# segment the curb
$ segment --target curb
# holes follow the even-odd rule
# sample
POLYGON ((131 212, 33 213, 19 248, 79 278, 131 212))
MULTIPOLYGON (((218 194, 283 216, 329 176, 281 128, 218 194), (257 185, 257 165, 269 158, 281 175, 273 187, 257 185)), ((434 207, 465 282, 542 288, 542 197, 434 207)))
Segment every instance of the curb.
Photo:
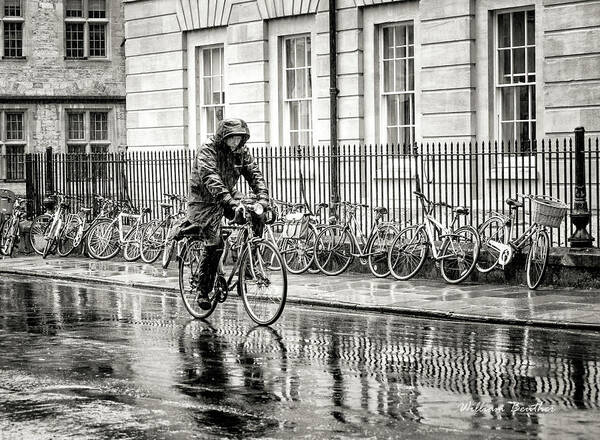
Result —
MULTIPOLYGON (((508 325, 572 330, 600 331, 600 324, 594 324, 531 319, 501 318, 482 315, 475 315, 429 310, 422 310, 385 306, 372 306, 359 304, 338 302, 334 303, 323 300, 295 298, 288 296, 286 301, 291 304, 322 307, 326 308, 397 315, 418 318, 431 318, 450 321, 508 325)), ((67 275, 58 275, 54 273, 42 272, 30 272, 25 270, 7 269, 0 269, 0 273, 75 282, 114 286, 120 286, 179 294, 179 289, 171 287, 160 287, 153 284, 140 282, 108 281, 104 278, 67 275)))

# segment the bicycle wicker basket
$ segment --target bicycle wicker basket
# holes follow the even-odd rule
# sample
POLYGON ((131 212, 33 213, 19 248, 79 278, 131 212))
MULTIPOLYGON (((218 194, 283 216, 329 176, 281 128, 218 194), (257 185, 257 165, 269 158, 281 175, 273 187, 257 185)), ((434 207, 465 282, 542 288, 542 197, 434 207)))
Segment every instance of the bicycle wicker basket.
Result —
POLYGON ((282 237, 288 239, 301 239, 307 236, 310 220, 310 216, 305 213, 290 213, 292 214, 287 214, 284 218, 282 237))
POLYGON ((536 195, 531 197, 531 207, 532 221, 541 225, 554 228, 559 227, 566 214, 568 207, 565 203, 553 197, 544 195, 536 195))

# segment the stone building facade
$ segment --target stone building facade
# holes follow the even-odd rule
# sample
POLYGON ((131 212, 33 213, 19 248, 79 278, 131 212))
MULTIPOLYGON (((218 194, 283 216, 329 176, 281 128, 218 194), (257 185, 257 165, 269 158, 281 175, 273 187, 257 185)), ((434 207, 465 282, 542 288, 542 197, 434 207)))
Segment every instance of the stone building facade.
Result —
POLYGON ((1 0, 0 5, 0 42, 2 54, 0 61, 0 119, 1 141, 0 186, 10 188, 10 182, 22 180, 24 168, 20 154, 44 151, 49 146, 55 151, 74 153, 116 151, 126 146, 125 102, 124 5, 118 0, 1 0))
MULTIPOLYGON (((338 131, 340 143, 428 142, 473 140, 530 139, 569 135, 576 126, 584 126, 588 132, 600 134, 600 4, 596 1, 550 0, 337 0, 338 131)), ((329 41, 328 0, 125 0, 128 143, 133 147, 193 147, 208 136, 221 114, 247 119, 255 145, 324 144, 329 142, 329 41)))

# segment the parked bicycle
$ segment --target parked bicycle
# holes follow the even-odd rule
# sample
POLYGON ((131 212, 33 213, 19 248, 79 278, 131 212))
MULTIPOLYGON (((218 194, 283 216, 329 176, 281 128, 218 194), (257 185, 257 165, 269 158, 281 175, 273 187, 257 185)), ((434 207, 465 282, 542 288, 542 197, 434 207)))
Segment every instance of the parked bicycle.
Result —
POLYGON ((141 259, 148 264, 154 263, 162 252, 162 268, 167 269, 172 258, 175 242, 173 238, 173 233, 180 220, 184 218, 186 214, 185 208, 186 198, 173 194, 165 193, 164 196, 168 197, 171 202, 159 204, 165 213, 163 220, 151 220, 144 229, 140 242, 140 247, 141 259), (173 202, 179 203, 179 208, 177 212, 173 212, 173 202))
POLYGON ((12 256, 14 248, 20 242, 20 225, 26 214, 26 205, 27 199, 16 197, 11 214, 2 224, 0 231, 0 255, 4 255, 10 257, 12 256))
POLYGON ((397 280, 407 280, 413 277, 420 271, 424 264, 429 250, 434 260, 439 264, 440 271, 446 282, 454 284, 459 283, 466 279, 475 268, 480 248, 480 239, 477 230, 470 225, 454 228, 459 216, 467 216, 470 212, 468 208, 462 207, 454 207, 444 202, 432 202, 420 190, 412 193, 420 200, 424 213, 424 219, 421 224, 409 226, 401 230, 390 246, 388 254, 388 262, 391 273, 397 280), (434 215, 435 206, 452 209, 453 215, 451 224, 447 226, 438 221, 434 215), (442 241, 438 248, 438 240, 442 241))
POLYGON ((527 285, 531 289, 536 289, 542 281, 547 265, 550 246, 550 238, 547 228, 554 228, 559 227, 567 212, 568 206, 558 199, 543 195, 531 195, 517 194, 519 198, 530 200, 531 204, 532 224, 520 235, 513 239, 516 219, 516 213, 518 209, 524 207, 524 203, 516 198, 507 198, 506 203, 509 207, 509 215, 497 213, 483 222, 478 228, 482 243, 480 259, 477 264, 477 269, 484 274, 499 266, 503 269, 513 260, 515 255, 526 247, 530 247, 527 257, 526 266, 527 285))
POLYGON ((222 235, 225 245, 225 251, 220 259, 218 271, 213 290, 210 295, 211 308, 207 310, 201 309, 198 303, 200 297, 199 282, 199 267, 203 245, 197 224, 183 229, 179 256, 179 285, 181 297, 188 312, 195 318, 204 319, 211 315, 219 303, 226 300, 229 293, 235 289, 241 297, 245 308, 252 320, 260 325, 272 325, 282 314, 287 296, 287 273, 283 260, 276 247, 268 241, 255 234, 260 231, 261 224, 265 222, 265 211, 259 203, 243 202, 247 223, 239 226, 227 226, 222 228, 222 235), (232 245, 230 238, 232 231, 238 231, 239 249, 239 258, 235 261, 227 276, 224 269, 224 261, 232 245), (269 262, 263 257, 266 248, 274 258, 269 262))
POLYGON ((123 250, 123 256, 126 261, 136 261, 140 256, 140 239, 143 232, 145 216, 151 212, 151 208, 144 208, 138 213, 129 201, 117 203, 120 211, 113 220, 100 221, 90 229, 87 239, 87 244, 89 253, 93 258, 101 260, 107 260, 116 256, 122 247, 123 250))
POLYGON ((44 233, 44 248, 42 252, 42 256, 45 260, 49 254, 57 249, 64 231, 64 227, 71 218, 69 214, 70 209, 70 205, 67 200, 81 199, 76 196, 67 195, 56 191, 53 195, 57 199, 56 207, 49 223, 44 233))
POLYGON ((377 207, 372 210, 376 213, 375 220, 368 236, 366 238, 357 220, 356 213, 359 208, 368 208, 368 205, 346 202, 337 204, 345 213, 340 224, 332 224, 321 230, 316 239, 314 254, 316 265, 326 275, 337 275, 343 273, 349 266, 356 256, 362 264, 367 264, 372 273, 377 277, 386 277, 389 273, 387 262, 387 250, 393 238, 398 232, 398 227, 393 222, 385 222, 381 220, 389 213, 386 207, 377 207))

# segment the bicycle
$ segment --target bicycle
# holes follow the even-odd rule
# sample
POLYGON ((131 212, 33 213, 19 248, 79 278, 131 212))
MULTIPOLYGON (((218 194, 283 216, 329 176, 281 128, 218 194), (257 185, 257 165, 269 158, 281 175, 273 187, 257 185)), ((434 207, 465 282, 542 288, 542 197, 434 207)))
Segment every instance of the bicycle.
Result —
POLYGON ((57 198, 57 206, 44 233, 44 240, 45 242, 42 254, 42 258, 46 259, 50 252, 53 252, 55 248, 57 248, 63 231, 63 227, 69 217, 68 212, 70 209, 70 205, 65 201, 69 199, 78 199, 78 197, 68 195, 58 192, 57 192, 52 195, 57 198))
POLYGON ((314 255, 316 264, 320 271, 327 275, 337 275, 343 273, 349 266, 355 257, 358 257, 361 264, 367 264, 374 276, 382 278, 390 274, 387 265, 387 249, 391 240, 398 232, 397 226, 392 222, 382 222, 383 217, 389 213, 386 207, 377 207, 372 210, 377 214, 367 239, 363 233, 356 219, 356 211, 361 207, 368 209, 368 205, 348 202, 342 202, 335 205, 342 207, 345 213, 340 224, 332 224, 322 229, 315 240, 314 255))
POLYGON ((454 228, 456 222, 460 216, 467 216, 470 212, 468 208, 462 207, 454 207, 444 202, 432 202, 419 190, 412 193, 420 200, 424 213, 424 220, 421 224, 409 226, 400 231, 390 246, 388 254, 388 262, 392 276, 399 280, 408 280, 416 275, 423 266, 430 248, 434 260, 439 264, 440 271, 446 282, 453 284, 459 283, 466 279, 475 268, 480 248, 480 239, 477 230, 470 225, 454 228), (450 226, 443 225, 434 217, 433 212, 436 206, 453 209, 453 217, 450 226), (442 240, 440 247, 436 246, 436 236, 442 240))
POLYGON ((165 193, 164 196, 168 197, 171 203, 161 203, 160 205, 166 214, 164 220, 152 220, 146 226, 140 240, 140 253, 142 261, 149 264, 155 263, 162 251, 162 268, 167 269, 173 254, 174 244, 174 240, 172 239, 173 231, 179 220, 182 220, 185 216, 185 211, 184 207, 186 199, 177 195, 165 193), (180 203, 180 208, 176 213, 172 213, 173 205, 174 200, 180 203))
POLYGON ((11 257, 15 246, 20 240, 20 223, 25 218, 26 212, 26 205, 27 199, 16 197, 11 214, 2 224, 0 230, 0 255, 11 257))
POLYGON ((477 264, 477 269, 483 273, 488 273, 500 264, 502 271, 513 259, 515 255, 529 245, 530 247, 527 257, 526 268, 527 286, 533 290, 539 286, 546 270, 550 245, 550 240, 547 227, 558 227, 565 217, 568 206, 558 199, 543 195, 532 195, 516 194, 524 200, 529 199, 531 203, 532 223, 522 234, 513 239, 514 226, 518 209, 523 207, 524 203, 515 198, 507 198, 506 203, 509 207, 509 215, 496 213, 481 224, 478 229, 482 239, 482 255, 477 264))
POLYGON ((226 300, 230 291, 236 289, 250 318, 259 325, 271 325, 282 315, 287 296, 287 272, 281 256, 274 245, 261 237, 260 230, 265 221, 265 212, 260 204, 242 203, 247 221, 244 225, 229 225, 222 228, 222 237, 226 247, 219 262, 213 290, 209 295, 211 307, 207 310, 200 309, 198 302, 200 295, 198 271, 204 245, 198 225, 192 225, 182 230, 178 256, 179 264, 179 288, 186 310, 196 319, 206 319, 213 313, 218 304, 226 300), (234 262, 228 276, 224 271, 224 261, 232 246, 230 236, 233 231, 239 231, 238 245, 239 258, 234 262), (268 248, 270 254, 274 255, 275 264, 270 263, 262 257, 264 248, 268 248), (277 295, 270 295, 271 290, 277 290, 277 295))
POLYGON ((110 220, 100 221, 90 229, 87 239, 87 243, 89 254, 94 258, 100 260, 107 260, 117 255, 122 247, 123 249, 123 256, 125 260, 130 262, 137 260, 140 256, 140 248, 139 244, 144 225, 143 221, 146 215, 151 212, 151 208, 143 208, 140 213, 136 213, 136 211, 130 202, 121 202, 119 205, 119 212, 114 219, 110 220), (127 230, 126 223, 133 222, 127 230))

